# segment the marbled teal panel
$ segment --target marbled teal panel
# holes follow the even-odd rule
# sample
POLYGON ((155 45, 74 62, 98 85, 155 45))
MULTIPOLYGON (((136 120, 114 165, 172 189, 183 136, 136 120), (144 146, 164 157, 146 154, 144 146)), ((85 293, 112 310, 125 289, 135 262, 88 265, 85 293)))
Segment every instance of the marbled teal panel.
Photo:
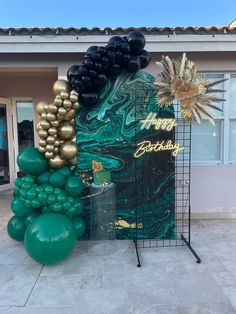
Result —
MULTIPOLYGON (((135 224, 136 220, 135 209, 137 209, 138 238, 175 238, 175 168, 174 159, 168 151, 144 154, 139 158, 133 158, 137 143, 147 139, 154 143, 161 140, 174 140, 174 132, 158 131, 153 128, 142 130, 140 120, 146 118, 149 112, 157 112, 158 118, 174 118, 173 108, 160 108, 155 102, 156 89, 153 83, 154 77, 146 72, 140 70, 137 74, 122 73, 115 82, 109 81, 100 96, 100 103, 91 110, 83 107, 79 110, 76 120, 77 133, 76 138, 79 148, 77 168, 80 173, 91 173, 92 160, 101 161, 105 169, 110 169, 112 173, 112 181, 116 184, 117 190, 116 213, 116 238, 133 238, 135 234, 135 224)), ((89 238, 90 215, 89 197, 84 200, 85 206, 84 216, 86 221, 87 229, 86 237, 89 238)), ((89 188, 84 192, 89 194, 89 188)))

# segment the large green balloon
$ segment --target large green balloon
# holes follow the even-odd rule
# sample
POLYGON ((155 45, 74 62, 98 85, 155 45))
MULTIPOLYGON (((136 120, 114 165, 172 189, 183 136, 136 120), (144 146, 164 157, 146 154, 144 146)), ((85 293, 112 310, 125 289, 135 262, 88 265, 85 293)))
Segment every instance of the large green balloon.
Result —
POLYGON ((55 187, 63 188, 65 183, 66 177, 61 172, 57 171, 53 173, 52 173, 49 179, 49 183, 54 187, 57 188, 55 187))
POLYGON ((72 219, 72 222, 75 228, 76 232, 77 239, 78 239, 84 234, 85 228, 85 224, 83 219, 78 217, 76 217, 72 219))
POLYGON ((50 171, 46 171, 42 173, 37 177, 37 179, 36 180, 39 185, 46 184, 50 183, 49 182, 49 178, 51 174, 51 172, 50 171))
POLYGON ((62 214, 49 213, 47 214, 43 214, 36 218, 28 227, 26 231, 24 241, 26 250, 31 257, 36 261, 42 264, 53 264, 59 262, 71 254, 76 244, 76 234, 75 229, 72 223, 69 218, 62 214))
POLYGON ((13 239, 17 241, 23 241, 24 239, 25 229, 26 231, 25 219, 21 217, 13 216, 9 221, 7 227, 8 235, 13 239))
POLYGON ((11 203, 11 208, 15 215, 21 217, 25 216, 26 215, 33 210, 31 208, 26 206, 24 200, 22 200, 22 199, 18 197, 18 198, 13 199, 11 203))
POLYGON ((68 194, 72 196, 77 196, 81 194, 83 190, 83 183, 79 176, 71 176, 67 178, 65 185, 65 189, 68 194))
POLYGON ((69 177, 71 174, 72 173, 69 166, 64 166, 57 171, 63 174, 67 177, 69 177))
POLYGON ((17 158, 17 162, 20 169, 25 172, 32 175, 37 175, 41 173, 46 170, 47 166, 47 160, 44 155, 40 153, 38 149, 33 147, 30 147, 25 149, 20 152, 17 158))

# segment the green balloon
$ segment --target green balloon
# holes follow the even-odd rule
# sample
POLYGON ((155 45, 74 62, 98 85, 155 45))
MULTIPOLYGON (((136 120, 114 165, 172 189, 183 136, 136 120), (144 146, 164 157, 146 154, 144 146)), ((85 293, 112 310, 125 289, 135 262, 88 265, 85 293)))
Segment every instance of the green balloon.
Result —
POLYGON ((43 186, 39 186, 35 189, 37 190, 35 191, 39 193, 44 191, 44 187, 43 186))
POLYGON ((20 188, 19 188, 16 186, 15 186, 13 194, 14 197, 16 197, 20 195, 20 190, 21 192, 20 188))
POLYGON ((72 176, 71 175, 72 173, 70 167, 68 166, 64 166, 57 171, 61 173, 66 177, 72 176))
POLYGON ((11 208, 15 215, 19 217, 22 217, 26 215, 30 212, 32 211, 32 209, 28 207, 25 206, 25 204, 24 200, 18 197, 18 198, 13 199, 11 203, 11 208))
POLYGON ((62 214, 50 213, 41 215, 35 219, 33 221, 28 227, 26 231, 24 241, 25 247, 29 255, 36 261, 42 264, 54 264, 59 262, 69 256, 72 252, 76 244, 76 234, 75 229, 72 223, 69 218, 62 214))
POLYGON ((7 227, 7 231, 9 236, 13 239, 17 241, 23 241, 24 239, 25 229, 26 231, 25 219, 21 217, 13 216, 9 221, 7 227))
POLYGON ((22 178, 23 181, 31 184, 32 185, 35 181, 34 177, 29 175, 25 176, 22 178))
POLYGON ((67 211, 72 205, 72 203, 68 201, 65 201, 62 205, 63 211, 67 211))
POLYGON ((21 188, 21 187, 23 183, 22 178, 16 178, 14 182, 15 186, 19 188, 21 188))
POLYGON ((50 183, 49 182, 49 178, 51 174, 51 172, 50 171, 46 171, 42 173, 37 177, 37 179, 36 180, 39 185, 46 184, 50 183))
POLYGON ((49 194, 49 195, 53 193, 54 191, 53 187, 50 185, 48 185, 44 187, 44 191, 48 194, 49 194))
POLYGON ((54 204, 56 201, 56 196, 53 194, 52 194, 48 196, 48 201, 47 199, 48 203, 49 204, 54 204))
POLYGON ((20 191, 20 196, 22 199, 26 199, 27 197, 27 191, 22 189, 20 191))
POLYGON ((26 207, 31 208, 32 207, 31 204, 31 200, 26 199, 25 201, 24 199, 24 203, 26 207))
POLYGON ((78 215, 80 215, 82 212, 84 207, 83 204, 82 200, 80 198, 76 198, 75 201, 76 202, 72 205, 76 208, 77 214, 78 215))
POLYGON ((62 189, 58 188, 55 188, 54 191, 54 193, 56 196, 62 193, 62 189))
POLYGON ((30 224, 31 224, 34 219, 39 216, 39 213, 34 211, 34 212, 29 213, 25 218, 25 221, 26 227, 30 224))
POLYGON ((27 199, 32 200, 36 198, 37 198, 37 194, 36 190, 32 189, 28 191, 27 194, 27 199))
POLYGON ((48 196, 46 192, 40 192, 38 195, 38 200, 42 202, 47 200, 48 196))
POLYGON ((25 182, 23 183, 21 188, 28 191, 30 188, 31 190, 32 184, 28 182, 25 182))
POLYGON ((77 239, 78 239, 84 234, 85 228, 85 224, 83 219, 78 217, 76 217, 72 219, 72 222, 75 228, 77 239))
POLYGON ((38 149, 34 147, 29 147, 27 148, 22 150, 19 154, 17 158, 17 162, 20 169, 26 173, 33 175, 37 175, 41 173, 46 170, 48 164, 44 154, 40 153, 38 149))
POLYGON ((58 194, 57 197, 57 201, 60 203, 64 203, 66 201, 66 197, 65 194, 58 194))
POLYGON ((42 207, 42 214, 49 213, 51 213, 53 211, 51 207, 52 206, 46 206, 42 207))
POLYGON ((66 177, 61 173, 59 171, 55 171, 57 172, 52 173, 49 179, 49 183, 54 187, 57 188, 55 187, 63 188, 64 186, 66 177))
POLYGON ((31 206, 36 209, 41 207, 42 205, 42 203, 36 198, 37 199, 33 199, 31 202, 31 206))
POLYGON ((58 203, 53 204, 52 207, 53 211, 56 212, 61 212, 62 208, 62 205, 61 204, 57 202, 58 203))
POLYGON ((77 196, 81 194, 83 190, 83 183, 79 176, 71 176, 67 178, 65 185, 65 189, 68 194, 72 196, 77 196))

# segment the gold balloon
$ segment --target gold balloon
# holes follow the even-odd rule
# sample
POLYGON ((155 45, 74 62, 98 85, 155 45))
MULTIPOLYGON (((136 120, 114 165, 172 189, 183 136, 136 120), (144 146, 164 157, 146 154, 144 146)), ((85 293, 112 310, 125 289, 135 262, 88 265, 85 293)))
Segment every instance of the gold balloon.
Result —
POLYGON ((73 125, 69 122, 63 122, 58 129, 58 135, 60 139, 61 140, 65 140, 63 141, 70 140, 74 137, 75 133, 75 129, 73 125))
POLYGON ((38 103, 36 107, 36 111, 40 116, 44 111, 44 106, 49 104, 45 101, 42 101, 38 103))
POLYGON ((50 104, 48 109, 48 113, 49 112, 54 114, 57 113, 58 109, 56 105, 54 104, 50 104))
POLYGON ((55 140, 54 145, 55 147, 59 147, 60 145, 60 141, 59 140, 55 140))
POLYGON ((75 156, 76 158, 77 152, 78 154, 78 149, 77 144, 71 141, 66 141, 66 142, 62 144, 60 150, 62 157, 68 160, 73 159, 75 156))
POLYGON ((63 116, 63 120, 68 121, 69 121, 75 118, 76 114, 76 110, 75 109, 71 109, 63 116))
POLYGON ((63 80, 57 80, 53 85, 53 91, 55 95, 57 95, 61 93, 61 92, 65 92, 69 93, 71 89, 71 87, 69 83, 67 81, 63 80))
POLYGON ((55 140, 56 139, 52 136, 48 136, 46 139, 46 142, 49 144, 54 144, 55 140))
POLYGON ((73 90, 70 94, 70 97, 69 97, 72 102, 77 102, 78 100, 78 94, 74 91, 73 90))
POLYGON ((72 105, 72 102, 68 99, 67 99, 63 101, 63 105, 65 109, 70 109, 72 105))
POLYGON ((55 151, 54 150, 54 146, 49 144, 47 145, 46 145, 45 149, 46 147, 46 151, 51 152, 55 151))
POLYGON ((58 153, 59 149, 58 147, 54 147, 54 152, 57 153, 58 153))
POLYGON ((45 140, 43 139, 39 139, 39 142, 38 142, 40 146, 45 147, 47 144, 45 140))
POLYGON ((54 169, 56 168, 63 167, 61 166, 65 165, 66 161, 59 155, 57 155, 54 157, 49 159, 49 163, 50 167, 54 169))
POLYGON ((53 157, 54 154, 52 153, 54 152, 48 151, 45 152, 45 157, 48 159, 53 157))
POLYGON ((45 153, 45 147, 39 146, 39 148, 38 148, 41 153, 45 153))
POLYGON ((42 119, 46 119, 47 117, 47 113, 45 112, 44 111, 41 115, 41 116, 42 119))
POLYGON ((75 102, 74 104, 73 102, 73 107, 76 111, 80 106, 79 102, 75 102))
POLYGON ((49 106, 50 105, 46 104, 44 106, 44 112, 46 112, 47 114, 49 107, 49 106))
POLYGON ((50 127, 48 130, 48 134, 51 135, 57 135, 57 129, 54 127, 50 127))
POLYGON ((70 163, 74 166, 76 166, 77 160, 76 156, 75 158, 69 160, 70 163))
POLYGON ((65 91, 63 91, 60 93, 60 97, 64 100, 69 98, 69 93, 65 91))
POLYGON ((49 129, 51 125, 50 124, 47 120, 42 120, 41 123, 41 127, 45 130, 49 129))
POLYGON ((58 120, 54 120, 56 121, 51 121, 51 126, 54 127, 58 127, 60 123, 59 122, 58 120))
POLYGON ((48 132, 45 130, 42 129, 38 131, 38 134, 41 139, 46 139, 48 135, 48 132))
POLYGON ((54 104, 58 107, 60 107, 62 105, 63 101, 59 95, 57 95, 54 101, 54 104))
POLYGON ((67 111, 66 110, 64 107, 60 107, 58 110, 58 114, 61 116, 64 116, 67 111))
POLYGON ((41 120, 37 123, 36 128, 37 132, 39 132, 39 130, 42 130, 41 124, 41 120))
POLYGON ((50 113, 47 113, 46 117, 48 121, 55 121, 56 119, 56 115, 52 113, 48 112, 50 113))

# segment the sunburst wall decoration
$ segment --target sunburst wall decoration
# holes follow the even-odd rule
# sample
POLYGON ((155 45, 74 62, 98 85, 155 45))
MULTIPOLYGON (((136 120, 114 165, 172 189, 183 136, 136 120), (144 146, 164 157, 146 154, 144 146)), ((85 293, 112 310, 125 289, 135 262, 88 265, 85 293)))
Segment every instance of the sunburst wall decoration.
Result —
POLYGON ((170 106, 174 100, 177 100, 180 105, 181 114, 183 119, 189 121, 194 120, 201 124, 201 120, 205 119, 214 124, 214 116, 212 110, 222 111, 222 109, 211 103, 219 103, 225 101, 225 99, 218 97, 216 93, 223 93, 224 89, 213 89, 214 86, 225 81, 227 79, 223 79, 212 82, 210 82, 206 76, 198 73, 195 63, 187 58, 185 52, 181 59, 171 59, 167 56, 163 56, 161 62, 156 62, 156 64, 161 66, 162 70, 155 80, 155 84, 158 88, 156 101, 160 105, 166 107, 170 106))

